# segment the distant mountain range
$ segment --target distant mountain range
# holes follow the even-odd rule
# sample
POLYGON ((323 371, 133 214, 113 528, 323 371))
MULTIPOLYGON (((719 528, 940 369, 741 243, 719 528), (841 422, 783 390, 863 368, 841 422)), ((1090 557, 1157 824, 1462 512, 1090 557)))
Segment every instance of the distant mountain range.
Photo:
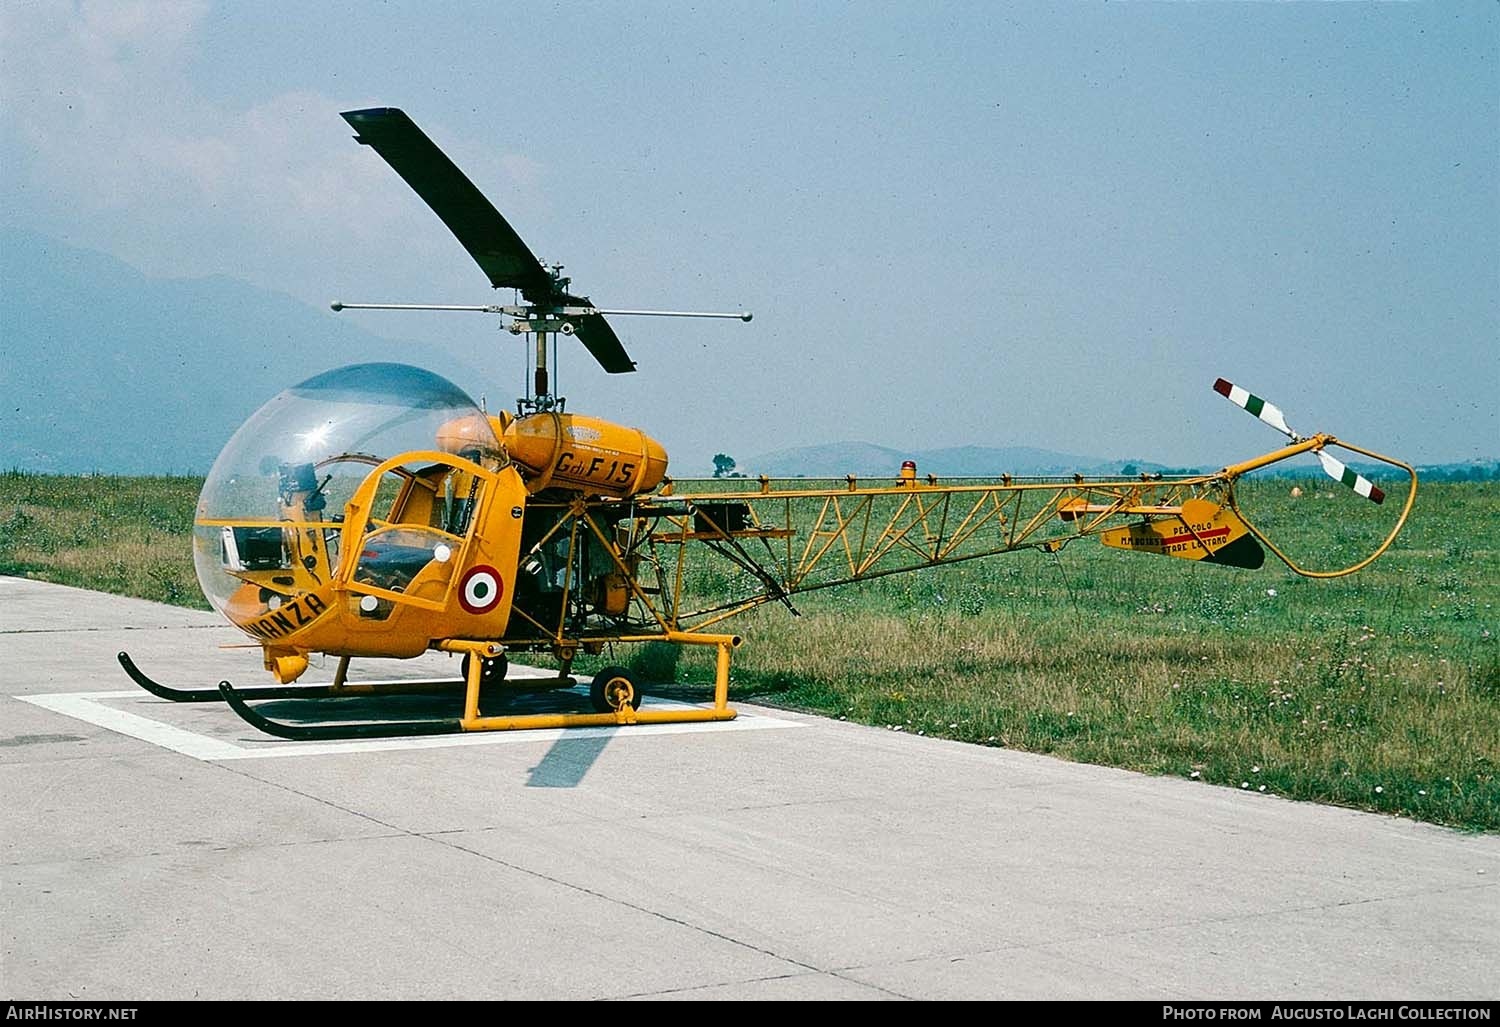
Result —
POLYGON ((842 477, 848 474, 863 476, 895 476, 906 459, 916 461, 918 474, 945 477, 992 477, 1007 473, 1019 476, 1074 474, 1116 474, 1128 466, 1137 471, 1180 470, 1144 460, 1109 460, 1099 457, 1060 453, 1031 447, 994 447, 966 446, 932 450, 904 451, 864 442, 841 442, 781 450, 755 457, 736 468, 740 473, 784 477, 842 477))
MULTIPOLYGON (((432 354, 364 332, 354 324, 292 298, 227 278, 153 279, 107 255, 76 249, 30 231, 0 230, 0 468, 59 473, 205 473, 229 437, 252 412, 283 389, 317 373, 345 364, 384 360, 433 365, 432 354)), ((432 368, 448 376, 470 371, 439 365, 432 368)))
MULTIPOLYGON (((419 344, 402 344, 369 333, 324 309, 229 278, 154 279, 107 255, 73 248, 33 232, 0 228, 0 472, 14 469, 44 473, 203 474, 239 425, 259 406, 290 385, 337 366, 366 361, 395 361, 419 364, 462 383, 485 380, 474 368, 419 344)), ((943 477, 1127 473, 1211 469, 1167 467, 1145 459, 1111 459, 1023 447, 959 447, 911 452, 864 442, 841 442, 782 450, 753 457, 737 466, 739 473, 789 477, 896 476, 904 460, 915 460, 919 474, 943 477)), ((1494 460, 1418 469, 1433 479, 1500 478, 1494 460)), ((1299 466, 1288 473, 1318 473, 1299 466)))
MULTIPOLYGON (((901 451, 864 442, 844 442, 780 450, 752 458, 734 469, 747 477, 762 474, 772 477, 841 478, 851 474, 862 477, 895 477, 904 460, 915 460, 919 476, 933 475, 942 478, 969 477, 1085 475, 1089 476, 1132 475, 1142 472, 1195 473, 1218 470, 1206 467, 1175 467, 1139 459, 1108 459, 1059 453, 1030 447, 989 447, 969 446, 923 451, 901 451)), ((1466 462, 1416 466, 1419 479, 1430 481, 1500 481, 1500 460, 1474 460, 1466 462)), ((1317 478, 1322 472, 1309 456, 1255 473, 1276 477, 1317 478)), ((1349 465, 1367 476, 1382 480, 1405 478, 1405 472, 1385 464, 1352 460, 1349 465)))

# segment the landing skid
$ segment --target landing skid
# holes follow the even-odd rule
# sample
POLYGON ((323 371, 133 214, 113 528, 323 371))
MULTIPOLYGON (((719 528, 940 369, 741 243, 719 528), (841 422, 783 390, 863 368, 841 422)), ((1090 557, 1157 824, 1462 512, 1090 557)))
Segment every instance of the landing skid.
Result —
POLYGON ((260 694, 275 689, 253 689, 237 690, 227 681, 221 681, 214 695, 229 705, 242 719, 264 733, 291 740, 335 740, 401 737, 457 733, 463 729, 459 718, 347 724, 342 723, 320 724, 289 724, 265 717, 247 704, 246 698, 267 697, 260 694))
MULTIPOLYGON (((494 674, 495 666, 503 666, 503 647, 495 642, 456 639, 438 641, 432 648, 465 656, 465 678, 456 681, 346 683, 349 657, 341 657, 333 683, 325 686, 279 686, 237 689, 225 680, 215 689, 181 689, 164 685, 143 674, 126 652, 117 653, 120 664, 133 681, 153 695, 171 702, 224 701, 242 719, 265 734, 291 740, 326 740, 412 737, 481 731, 620 726, 733 720, 737 713, 727 705, 730 651, 742 641, 736 636, 672 632, 666 641, 717 648, 713 706, 704 708, 640 709, 640 692, 624 668, 610 667, 596 675, 589 692, 595 713, 543 712, 508 715, 480 715, 480 696, 487 688, 509 692, 545 691, 576 686, 576 680, 567 675, 567 663, 557 678, 508 680, 494 674), (384 721, 350 721, 303 724, 272 720, 249 705, 252 700, 326 699, 406 695, 462 695, 462 716, 384 721)), ((624 642, 658 641, 660 636, 624 637, 616 640, 624 642)))
MULTIPOLYGON (((243 700, 312 699, 394 694, 407 695, 461 693, 466 685, 463 679, 455 679, 451 681, 368 684, 350 684, 344 681, 348 661, 343 658, 334 683, 324 686, 266 686, 239 690, 235 693, 243 700)), ((182 689, 165 685, 145 675, 125 651, 116 654, 120 664, 130 678, 144 690, 162 699, 176 703, 221 702, 226 700, 220 688, 182 689)))

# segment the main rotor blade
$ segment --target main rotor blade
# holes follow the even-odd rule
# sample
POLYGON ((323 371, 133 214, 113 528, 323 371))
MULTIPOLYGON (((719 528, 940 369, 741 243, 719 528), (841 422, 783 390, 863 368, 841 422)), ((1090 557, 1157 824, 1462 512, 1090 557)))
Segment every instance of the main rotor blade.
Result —
POLYGON ((550 302, 554 291, 553 280, 512 227, 454 163, 398 108, 376 108, 345 112, 341 116, 357 131, 356 140, 371 147, 419 194, 470 253, 496 288, 518 288, 530 303, 550 302))
POLYGON ((576 336, 608 373, 625 373, 634 371, 636 367, 613 330, 602 315, 595 313, 572 318, 576 336))

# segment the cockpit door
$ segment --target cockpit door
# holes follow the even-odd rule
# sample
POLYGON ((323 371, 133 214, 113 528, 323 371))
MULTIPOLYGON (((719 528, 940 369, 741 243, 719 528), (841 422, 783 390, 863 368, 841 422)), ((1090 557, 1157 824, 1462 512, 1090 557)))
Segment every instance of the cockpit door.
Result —
POLYGON ((497 474, 467 460, 440 452, 415 452, 386 461, 372 472, 350 501, 344 531, 344 551, 340 577, 345 588, 360 595, 361 612, 379 617, 401 603, 436 611, 447 607, 455 584, 455 569, 467 565, 482 510, 497 486, 497 474))

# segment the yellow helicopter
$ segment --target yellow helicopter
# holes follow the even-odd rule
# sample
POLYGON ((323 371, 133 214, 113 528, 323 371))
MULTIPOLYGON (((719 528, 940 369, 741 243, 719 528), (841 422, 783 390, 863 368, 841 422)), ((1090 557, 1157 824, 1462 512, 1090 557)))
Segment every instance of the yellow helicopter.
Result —
POLYGON ((333 303, 333 309, 472 310, 506 317, 510 332, 535 336, 533 374, 514 414, 483 411, 459 386, 425 370, 401 364, 359 364, 322 373, 266 402, 229 441, 205 481, 194 523, 194 563, 206 597, 259 647, 277 686, 181 690, 152 680, 122 651, 118 659, 132 680, 161 698, 180 702, 223 701, 263 732, 294 739, 384 737, 488 730, 727 720, 731 653, 743 640, 724 627, 736 615, 810 591, 1022 549, 1056 550, 1082 536, 1116 548, 1246 568, 1262 566, 1266 547, 1300 575, 1332 577, 1355 572, 1385 552, 1405 524, 1417 491, 1410 465, 1323 434, 1299 436, 1276 407, 1220 378, 1214 389, 1290 438, 1290 444, 1211 474, 941 482, 908 462, 888 479, 782 486, 763 476, 682 490, 668 476, 665 448, 640 430, 567 411, 548 383, 549 344, 572 335, 612 374, 635 370, 606 316, 648 315, 750 319, 752 314, 601 309, 570 291, 560 267, 545 267, 480 191, 401 110, 379 107, 341 115, 438 214, 496 287, 518 290, 523 303, 481 306, 333 303), (1278 549, 1237 505, 1234 485, 1243 474, 1308 452, 1327 474, 1378 504, 1384 492, 1328 452, 1342 448, 1404 471, 1411 483, 1394 526, 1372 554, 1332 572, 1304 569, 1278 549), (614 645, 650 642, 714 647, 718 659, 710 704, 643 709, 641 684, 622 666, 606 667, 589 682, 590 711, 520 712, 506 708, 517 691, 573 688, 572 661, 614 645), (424 692, 449 692, 456 702, 450 716, 372 722, 289 722, 269 718, 251 702, 424 692), (349 682, 351 659, 414 657, 431 650, 463 655, 463 680, 439 684, 349 682), (549 652, 560 665, 556 677, 508 679, 508 653, 549 652), (339 659, 331 685, 295 685, 315 653, 339 659))

